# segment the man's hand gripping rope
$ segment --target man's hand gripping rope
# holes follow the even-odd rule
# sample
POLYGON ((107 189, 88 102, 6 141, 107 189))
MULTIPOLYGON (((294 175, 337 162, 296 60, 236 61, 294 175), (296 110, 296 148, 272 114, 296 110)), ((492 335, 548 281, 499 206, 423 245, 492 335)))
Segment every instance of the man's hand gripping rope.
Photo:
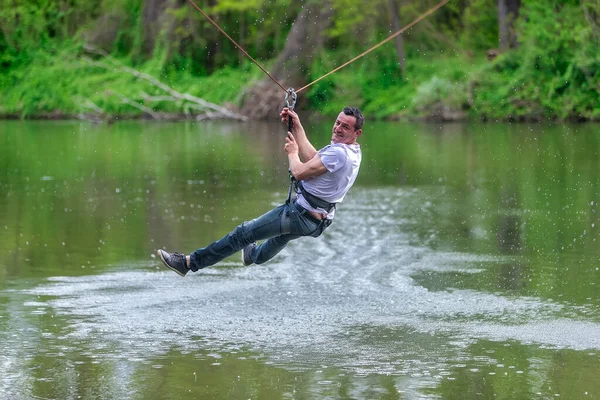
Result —
MULTIPOLYGON (((287 89, 285 97, 285 107, 281 114, 283 122, 287 116, 288 124, 288 128, 286 140, 284 147, 285 152, 289 154, 294 152, 298 154, 298 146, 292 134, 293 124, 293 115, 288 111, 293 111, 297 100, 297 95, 294 89, 290 87, 287 89)), ((288 170, 290 181, 286 203, 288 205, 291 201, 292 192, 296 182, 296 180, 292 174, 290 168, 288 170)))

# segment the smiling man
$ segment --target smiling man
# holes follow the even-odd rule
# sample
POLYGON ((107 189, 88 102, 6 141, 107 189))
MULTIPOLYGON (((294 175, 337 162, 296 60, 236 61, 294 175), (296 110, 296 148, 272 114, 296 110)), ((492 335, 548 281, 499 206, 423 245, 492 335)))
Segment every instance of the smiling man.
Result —
POLYGON ((214 264, 242 249, 242 261, 244 265, 259 264, 266 262, 277 254, 292 240, 305 236, 318 237, 333 221, 336 205, 342 201, 357 177, 361 161, 361 149, 356 139, 362 134, 364 118, 359 109, 346 106, 336 119, 333 126, 331 143, 318 151, 311 144, 297 114, 291 110, 284 108, 280 115, 283 122, 287 123, 290 117, 293 121, 293 132, 288 132, 284 149, 288 156, 290 172, 297 182, 296 189, 296 196, 293 201, 282 205, 251 221, 245 222, 221 239, 195 251, 188 256, 159 249, 157 253, 165 265, 182 276, 214 264), (264 240, 259 246, 256 242, 260 240, 264 240))

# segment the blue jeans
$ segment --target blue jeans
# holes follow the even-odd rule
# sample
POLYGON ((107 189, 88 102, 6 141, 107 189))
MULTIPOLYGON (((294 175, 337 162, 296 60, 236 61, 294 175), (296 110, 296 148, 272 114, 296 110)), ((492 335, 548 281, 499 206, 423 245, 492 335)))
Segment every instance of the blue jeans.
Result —
POLYGON ((266 262, 276 255, 292 240, 305 236, 318 237, 328 225, 327 221, 319 222, 304 209, 294 203, 288 203, 280 206, 249 222, 244 222, 220 240, 214 242, 206 247, 199 249, 190 254, 190 270, 196 271, 216 263, 242 249, 249 244, 255 241, 268 239, 254 249, 250 255, 254 263, 259 264, 266 262))

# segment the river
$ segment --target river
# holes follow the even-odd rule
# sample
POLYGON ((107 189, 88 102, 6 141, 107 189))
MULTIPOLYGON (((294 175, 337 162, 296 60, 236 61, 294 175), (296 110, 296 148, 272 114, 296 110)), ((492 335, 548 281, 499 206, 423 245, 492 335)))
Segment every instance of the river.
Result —
MULTIPOLYGON (((133 121, 102 124, 74 121, 0 121, 0 399, 178 398, 285 399, 589 399, 600 398, 600 212, 600 133, 596 125, 367 122, 362 136, 363 164, 355 186, 338 208, 335 221, 322 237, 297 239, 269 263, 244 268, 238 255, 184 278, 164 268, 154 255, 158 248, 187 253, 221 237, 241 222, 257 216, 284 201, 287 194, 287 159, 283 151, 284 129, 280 124, 253 122, 160 123, 133 121)), ((331 123, 308 120, 304 124, 316 148, 329 142, 331 123)))

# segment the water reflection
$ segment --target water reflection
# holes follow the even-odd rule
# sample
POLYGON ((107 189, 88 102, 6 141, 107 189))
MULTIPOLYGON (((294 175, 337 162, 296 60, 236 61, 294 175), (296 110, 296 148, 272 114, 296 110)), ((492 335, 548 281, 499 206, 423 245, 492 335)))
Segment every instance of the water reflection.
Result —
MULTIPOLYGON (((166 124, 126 123, 100 127, 77 123, 3 122, 0 126, 0 362, 7 372, 0 379, 0 394, 10 398, 130 397, 151 398, 175 397, 346 398, 553 398, 592 398, 600 393, 595 377, 600 371, 600 314, 598 256, 599 137, 592 126, 444 125, 373 123, 363 137, 364 163, 357 185, 340 208, 339 218, 323 238, 297 242, 268 265, 243 268, 237 256, 184 280, 161 269, 152 255, 158 246, 188 251, 221 236, 235 226, 283 201, 288 184, 281 126, 270 124, 166 124)), ((328 142, 330 124, 317 121, 306 127, 320 145, 328 142)))

